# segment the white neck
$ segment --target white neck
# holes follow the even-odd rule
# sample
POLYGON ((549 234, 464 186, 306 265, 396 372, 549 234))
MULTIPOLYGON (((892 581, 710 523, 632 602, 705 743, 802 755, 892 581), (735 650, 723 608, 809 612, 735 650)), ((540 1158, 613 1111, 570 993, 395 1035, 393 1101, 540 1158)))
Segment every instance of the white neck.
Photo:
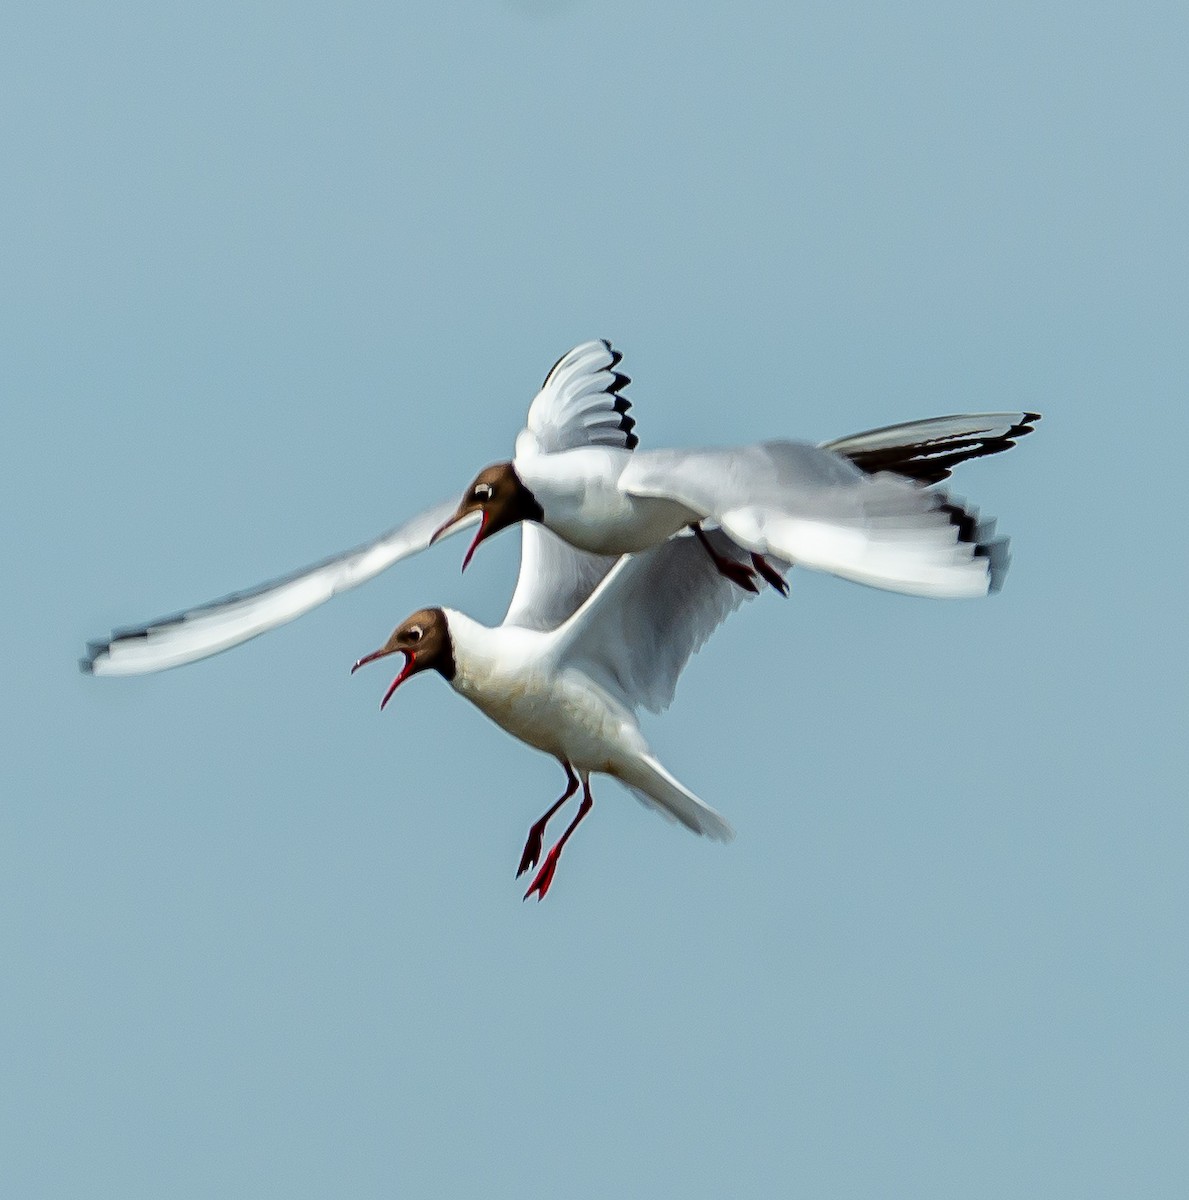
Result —
POLYGON ((455 676, 451 683, 455 690, 468 695, 476 686, 483 688, 493 679, 529 669, 544 654, 553 634, 512 626, 487 627, 455 609, 443 609, 447 620, 456 668, 455 676))

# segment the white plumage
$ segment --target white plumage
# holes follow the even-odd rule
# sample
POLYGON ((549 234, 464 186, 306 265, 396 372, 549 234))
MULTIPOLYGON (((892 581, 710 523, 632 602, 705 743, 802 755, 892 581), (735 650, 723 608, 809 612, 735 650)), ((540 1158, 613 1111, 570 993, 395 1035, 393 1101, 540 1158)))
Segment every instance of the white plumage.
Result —
MULTIPOLYGON (((589 777, 599 772, 620 780, 644 804, 699 834, 724 842, 734 836, 726 820, 676 779, 654 756, 637 721, 639 708, 660 712, 671 702, 682 669, 722 620, 751 594, 724 577, 694 538, 683 536, 642 554, 621 557, 583 602, 554 628, 546 628, 526 596, 516 615, 524 623, 486 627, 454 609, 420 610, 401 624, 383 649, 362 659, 356 667, 392 653, 405 653, 406 665, 384 699, 416 669, 438 668, 456 691, 514 737, 558 759, 572 787, 530 830, 519 874, 538 863, 546 821, 581 783, 584 797, 577 816, 547 856, 526 894, 546 895, 563 845, 593 805, 589 777)), ((564 561, 583 554, 541 530, 551 547, 549 560, 565 579, 575 573, 564 561)), ((535 596, 552 609, 553 601, 546 579, 531 575, 541 558, 522 561, 521 584, 530 578, 535 596)), ((739 553, 724 534, 710 534, 718 554, 739 553)))

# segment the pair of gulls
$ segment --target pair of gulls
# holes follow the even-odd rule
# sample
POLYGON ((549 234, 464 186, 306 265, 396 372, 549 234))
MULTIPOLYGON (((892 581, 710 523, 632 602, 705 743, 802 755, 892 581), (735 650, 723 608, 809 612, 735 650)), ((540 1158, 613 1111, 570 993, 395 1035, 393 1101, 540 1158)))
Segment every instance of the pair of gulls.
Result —
POLYGON ((411 676, 431 669, 510 734, 556 758, 566 772, 566 791, 530 829, 517 876, 539 863, 547 822, 582 787, 579 810, 541 864, 524 898, 548 893, 562 849, 592 807, 591 773, 613 775, 644 803, 699 834, 725 841, 733 835, 726 820, 676 780, 652 754, 636 719, 640 707, 659 713, 671 703, 681 670, 721 621, 765 584, 787 595, 785 575, 793 563, 887 590, 940 598, 977 597, 998 589, 1007 566, 1007 545, 976 512, 932 487, 964 460, 1001 452, 1030 431, 1040 415, 1028 412, 949 416, 876 430, 820 445, 786 440, 710 450, 638 450, 618 352, 604 339, 578 345, 555 364, 532 402, 512 460, 485 468, 462 497, 436 506, 363 546, 271 583, 92 643, 80 667, 96 675, 136 675, 178 666, 221 652, 297 617, 442 537, 479 522, 463 567, 483 540, 514 524, 522 524, 521 569, 502 624, 491 629, 450 608, 424 608, 402 622, 384 645, 352 668, 398 653, 405 661, 380 706, 411 676))

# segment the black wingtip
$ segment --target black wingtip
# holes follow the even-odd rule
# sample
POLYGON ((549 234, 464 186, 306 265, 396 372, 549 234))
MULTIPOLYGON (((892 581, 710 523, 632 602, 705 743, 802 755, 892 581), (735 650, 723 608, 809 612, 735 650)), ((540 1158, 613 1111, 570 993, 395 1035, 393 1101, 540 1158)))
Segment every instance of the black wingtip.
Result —
POLYGON ((987 559, 990 576, 989 594, 997 593, 1002 589, 1011 560, 1009 549, 1011 540, 1005 537, 978 545, 976 554, 987 559))
POLYGON ((988 593, 995 593, 1001 590, 1010 563, 1009 538, 995 536, 996 522, 994 518, 980 517, 978 509, 959 500, 937 493, 941 502, 937 506, 940 511, 945 513, 955 530, 958 543, 972 546, 973 558, 986 560, 989 578, 988 593))
POLYGON ((101 644, 91 643, 99 646, 104 649, 114 642, 141 639, 147 639, 149 634, 149 628, 145 626, 138 627, 121 627, 113 630, 110 642, 101 644))
POLYGON ((960 437, 944 437, 871 450, 859 450, 847 456, 861 469, 871 474, 881 471, 891 471, 927 486, 947 480, 956 466, 969 460, 996 455, 1014 447, 1018 441, 1034 431, 1035 423, 1040 421, 1041 414, 1029 411, 1020 414, 1020 419, 1002 433, 993 436, 972 432, 960 437))
POLYGON ((969 543, 978 541, 979 525, 977 511, 951 502, 940 504, 940 509, 948 515, 951 524, 956 527, 959 542, 969 543))
POLYGON ((1035 427, 1042 419, 1042 414, 1035 412, 1027 411, 1021 414, 1021 419, 1005 433, 1003 440, 1013 446, 1016 441, 1035 431, 1035 427))
POLYGON ((109 643, 87 642, 86 657, 78 659, 78 666, 81 673, 92 676, 95 672, 95 664, 99 658, 106 654, 109 648, 109 643))

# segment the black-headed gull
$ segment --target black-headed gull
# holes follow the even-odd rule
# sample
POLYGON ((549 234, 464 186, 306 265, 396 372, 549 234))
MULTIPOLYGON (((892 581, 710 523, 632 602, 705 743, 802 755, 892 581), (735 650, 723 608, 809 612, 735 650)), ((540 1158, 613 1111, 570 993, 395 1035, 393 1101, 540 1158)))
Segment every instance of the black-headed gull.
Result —
POLYGON ((752 591, 757 573, 783 591, 783 581, 767 564, 766 555, 888 590, 941 598, 976 597, 998 588, 1006 562, 1006 542, 988 540, 993 523, 979 524, 974 512, 921 484, 940 482, 959 461, 1008 448, 1040 418, 1036 413, 986 414, 975 417, 948 417, 873 432, 823 445, 785 440, 729 448, 641 451, 622 390, 628 379, 617 370, 621 357, 605 340, 578 345, 555 364, 531 405, 512 460, 483 469, 435 537, 480 514, 481 523, 464 560, 464 568, 478 545, 495 532, 521 521, 539 522, 575 547, 607 556, 634 553, 657 545, 691 527, 722 572, 752 591), (751 555, 751 566, 720 556, 702 535, 703 522, 716 525, 751 555))
MULTIPOLYGON (((114 631, 110 639, 90 643, 81 670, 100 675, 135 675, 175 667, 219 653, 294 619, 428 546, 436 538, 478 522, 481 528, 463 563, 485 537, 520 521, 526 530, 547 526, 574 544, 613 554, 644 547, 691 523, 700 535, 702 520, 712 514, 752 556, 723 555, 702 539, 721 571, 753 591, 755 572, 783 590, 783 581, 762 556, 786 557, 795 547, 802 563, 875 585, 936 595, 978 595, 998 584, 1006 558, 968 510, 921 486, 943 480, 958 462, 1008 449, 1032 429, 1033 412, 945 417, 875 430, 819 446, 783 441, 730 450, 634 452, 637 444, 618 353, 604 340, 571 349, 552 369, 532 403, 512 461, 483 471, 462 499, 442 502, 367 544, 266 584, 142 625, 114 631)), ((571 612, 565 598, 521 615, 531 628, 549 628, 571 612)), ((525 567, 530 572, 554 554, 540 538, 524 540, 525 567)))
MULTIPOLYGON (((682 668, 715 628, 748 594, 721 574, 694 537, 678 537, 646 552, 618 559, 599 558, 574 549, 539 527, 525 526, 525 554, 514 598, 503 623, 491 629, 452 609, 424 608, 403 621, 381 649, 360 659, 353 668, 399 652, 405 664, 382 698, 382 709, 402 682, 421 671, 436 670, 452 687, 513 736, 557 759, 567 774, 567 790, 530 829, 517 875, 538 864, 547 822, 582 785, 583 796, 577 814, 545 858, 524 897, 547 894, 563 847, 593 805, 589 775, 603 772, 621 781, 643 802, 702 835, 724 841, 734 836, 726 820, 681 784, 653 756, 636 719, 640 707, 659 713, 670 704, 682 668)), ((707 535, 715 552, 729 559, 741 553, 720 530, 707 535)))

